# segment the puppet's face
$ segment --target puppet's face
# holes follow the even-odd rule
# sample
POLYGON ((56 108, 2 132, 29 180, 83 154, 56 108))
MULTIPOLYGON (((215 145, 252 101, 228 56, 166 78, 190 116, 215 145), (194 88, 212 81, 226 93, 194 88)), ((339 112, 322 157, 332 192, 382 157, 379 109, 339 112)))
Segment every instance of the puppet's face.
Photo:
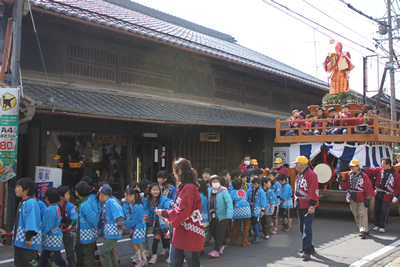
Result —
POLYGON ((343 52, 342 51, 342 44, 339 42, 338 42, 335 47, 336 54, 337 53, 343 52))

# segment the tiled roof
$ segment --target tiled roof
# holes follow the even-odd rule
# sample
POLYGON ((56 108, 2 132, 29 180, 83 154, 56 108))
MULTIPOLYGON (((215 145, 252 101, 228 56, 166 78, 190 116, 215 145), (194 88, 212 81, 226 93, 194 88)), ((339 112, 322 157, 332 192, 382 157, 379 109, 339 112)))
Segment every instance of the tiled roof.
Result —
MULTIPOLYGON (((213 31, 216 33, 207 32, 206 28, 194 30, 193 23, 186 27, 182 26, 186 23, 173 23, 168 21, 180 20, 172 16, 174 19, 167 21, 141 13, 132 9, 136 7, 127 4, 129 0, 117 0, 125 4, 124 6, 118 5, 101 0, 33 0, 33 6, 42 9, 72 17, 97 24, 104 25, 108 27, 145 36, 157 40, 215 56, 225 60, 233 61, 254 68, 272 73, 295 80, 302 83, 325 90, 329 88, 327 83, 314 77, 262 54, 242 46, 231 41, 227 41, 223 34, 213 31)), ((159 16, 154 12, 154 16, 159 16)), ((166 16, 169 14, 162 13, 166 16)))
POLYGON ((124 94, 113 91, 105 90, 81 88, 65 84, 50 84, 51 94, 47 84, 40 82, 24 81, 24 94, 33 99, 37 104, 37 110, 43 110, 52 111, 56 114, 60 114, 64 112, 76 114, 105 117, 112 119, 120 118, 135 121, 144 121, 173 124, 175 123, 195 125, 205 125, 228 126, 251 127, 275 128, 276 116, 267 115, 262 113, 251 112, 244 110, 194 103, 180 102, 180 100, 166 99, 137 95, 129 94, 124 94), (50 101, 52 93, 55 102, 50 101))

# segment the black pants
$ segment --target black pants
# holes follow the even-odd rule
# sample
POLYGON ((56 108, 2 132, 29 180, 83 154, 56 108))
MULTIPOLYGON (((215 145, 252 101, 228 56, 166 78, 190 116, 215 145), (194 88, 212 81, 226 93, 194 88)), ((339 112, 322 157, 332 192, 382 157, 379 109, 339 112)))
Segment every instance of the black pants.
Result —
POLYGON ((214 250, 219 251, 223 244, 223 241, 226 227, 228 219, 227 221, 227 219, 219 221, 217 220, 219 219, 212 219, 210 223, 210 232, 213 237, 215 241, 214 246, 214 250))
POLYGON ((80 267, 92 267, 96 266, 95 263, 95 255, 94 255, 96 248, 96 242, 95 242, 88 244, 81 244, 79 241, 79 236, 78 238, 75 245, 75 249, 77 261, 77 266, 80 267))
POLYGON ((375 197, 374 214, 375 227, 376 226, 378 226, 380 228, 385 228, 386 226, 387 219, 389 212, 389 208, 390 202, 384 201, 381 199, 375 197))
POLYGON ((67 266, 65 260, 63 259, 61 254, 60 251, 54 251, 46 250, 42 250, 41 256, 40 257, 40 261, 41 267, 47 267, 49 266, 49 262, 48 261, 50 256, 53 251, 54 254, 54 262, 60 267, 65 267, 67 266))
POLYGON ((26 249, 24 248, 14 247, 14 262, 15 266, 20 267, 29 267, 31 266, 30 262, 33 260, 37 260, 38 256, 37 251, 35 250, 26 249))

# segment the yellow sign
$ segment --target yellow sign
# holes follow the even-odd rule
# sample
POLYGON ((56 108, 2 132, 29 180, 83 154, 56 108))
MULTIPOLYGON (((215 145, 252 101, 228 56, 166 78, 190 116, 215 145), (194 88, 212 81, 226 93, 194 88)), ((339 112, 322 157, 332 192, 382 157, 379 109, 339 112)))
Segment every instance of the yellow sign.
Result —
POLYGON ((9 93, 6 93, 2 95, 0 103, 1 103, 2 110, 5 111, 13 108, 17 103, 17 98, 13 95, 9 93))

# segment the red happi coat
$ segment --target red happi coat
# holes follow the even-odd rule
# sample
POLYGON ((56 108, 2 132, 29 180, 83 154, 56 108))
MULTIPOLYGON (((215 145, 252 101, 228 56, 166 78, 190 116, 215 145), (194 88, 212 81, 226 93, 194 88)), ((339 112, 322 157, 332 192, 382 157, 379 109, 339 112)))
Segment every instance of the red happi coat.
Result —
POLYGON ((301 128, 305 126, 305 122, 296 122, 299 120, 303 120, 305 119, 301 116, 299 116, 296 118, 292 117, 287 120, 291 121, 289 125, 289 128, 301 128))
MULTIPOLYGON (((349 126, 354 125, 355 121, 353 120, 340 120, 340 124, 343 126, 349 126)), ((349 112, 345 114, 341 114, 340 117, 341 118, 352 118, 353 116, 351 112, 349 112)))
POLYGON ((204 243, 205 233, 202 218, 201 198, 199 193, 195 184, 188 183, 186 184, 182 184, 177 190, 176 195, 178 196, 176 200, 176 205, 174 209, 168 211, 168 217, 174 229, 173 230, 172 244, 175 248, 187 251, 202 251, 204 248, 204 243))
POLYGON ((299 199, 299 207, 297 208, 304 209, 308 209, 310 206, 310 200, 319 201, 319 191, 318 186, 319 188, 318 179, 316 173, 309 168, 308 168, 301 174, 297 174, 295 184, 295 200, 296 204, 299 199))
POLYGON ((272 168, 271 171, 273 170, 276 171, 277 175, 281 174, 282 173, 286 175, 286 177, 289 177, 287 170, 285 167, 280 167, 279 169, 275 168, 272 168))
MULTIPOLYGON (((393 196, 396 196, 400 194, 400 173, 394 170, 393 175, 390 175, 388 184, 385 190, 386 191, 384 195, 383 201, 390 202, 392 201, 393 196)), ((376 177, 375 188, 375 197, 377 193, 377 188, 381 187, 380 186, 380 183, 383 177, 382 178, 384 171, 383 167, 369 168, 371 167, 365 167, 364 172, 371 178, 376 177)))
POLYGON ((362 173, 361 178, 359 175, 358 181, 356 186, 357 187, 352 189, 350 183, 351 179, 354 179, 355 174, 351 172, 350 171, 347 175, 347 179, 342 183, 341 188, 343 190, 348 190, 347 195, 345 200, 350 199, 351 191, 357 191, 357 198, 356 202, 360 203, 364 203, 366 197, 374 195, 374 191, 372 185, 372 184, 368 176, 364 173, 362 173))

